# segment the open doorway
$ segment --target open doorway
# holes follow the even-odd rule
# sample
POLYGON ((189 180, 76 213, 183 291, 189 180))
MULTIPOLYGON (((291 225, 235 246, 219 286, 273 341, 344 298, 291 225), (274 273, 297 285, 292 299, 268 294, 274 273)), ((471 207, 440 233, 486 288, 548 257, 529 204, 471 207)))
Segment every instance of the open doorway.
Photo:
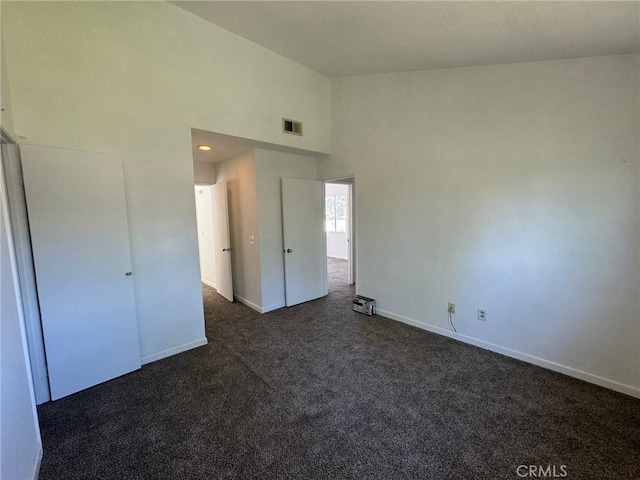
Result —
POLYGON ((354 177, 349 177, 325 182, 325 225, 327 268, 327 282, 330 290, 355 284, 355 260, 354 203, 354 177))
POLYGON ((198 243, 201 278, 201 282, 217 290, 216 277, 214 239, 213 208, 211 185, 196 185, 194 189, 195 190, 196 212, 196 221, 198 233, 198 243))
MULTIPOLYGON (((312 152, 200 130, 192 129, 192 140, 195 184, 209 186, 214 189, 223 183, 228 185, 228 216, 230 228, 229 242, 217 242, 214 223, 214 253, 215 263, 226 254, 233 266, 233 298, 259 312, 263 313, 315 299, 327 294, 327 287, 324 221, 324 182, 317 179, 317 161, 312 152)), ((221 277, 216 269, 215 277, 216 291, 220 293, 221 277)), ((202 291, 214 290, 205 283, 202 291)), ((198 227, 201 241, 204 229, 198 227)), ((218 202, 214 199, 214 209, 218 202)))
POLYGON ((230 154, 232 156, 250 147, 237 139, 233 141, 213 133, 192 129, 192 137, 194 186, 198 251, 203 297, 206 289, 211 288, 230 302, 234 301, 234 294, 232 266, 232 250, 230 232, 230 218, 227 182, 220 181, 218 167, 230 154))
POLYGON ((196 222, 198 238, 198 244, 201 279, 203 284, 214 289, 230 302, 234 302, 232 278, 231 255, 232 249, 230 245, 227 186, 226 181, 210 185, 195 185, 196 222))

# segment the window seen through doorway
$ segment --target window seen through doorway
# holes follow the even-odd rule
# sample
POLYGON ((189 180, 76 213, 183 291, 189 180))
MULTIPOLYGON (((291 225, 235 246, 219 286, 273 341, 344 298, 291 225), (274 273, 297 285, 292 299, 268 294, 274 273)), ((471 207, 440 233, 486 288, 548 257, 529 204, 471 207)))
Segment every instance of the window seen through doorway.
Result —
POLYGON ((346 195, 331 195, 325 197, 325 217, 326 223, 325 228, 327 232, 346 232, 346 195))

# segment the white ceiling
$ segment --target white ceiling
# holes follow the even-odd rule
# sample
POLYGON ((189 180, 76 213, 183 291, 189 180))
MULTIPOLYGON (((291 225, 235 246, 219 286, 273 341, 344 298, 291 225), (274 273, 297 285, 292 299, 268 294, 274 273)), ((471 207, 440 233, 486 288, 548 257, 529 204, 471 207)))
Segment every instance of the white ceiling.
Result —
POLYGON ((336 1, 180 1, 172 3, 204 19, 328 76, 339 76, 532 61, 640 52, 640 2, 603 1, 495 2, 478 1, 474 2, 336 1))
POLYGON ((310 156, 320 156, 317 152, 263 142, 192 128, 191 130, 193 154, 193 158, 195 162, 204 163, 215 163, 226 160, 244 152, 257 148, 291 153, 310 156), (208 145, 213 148, 209 151, 202 151, 197 148, 198 145, 208 145))

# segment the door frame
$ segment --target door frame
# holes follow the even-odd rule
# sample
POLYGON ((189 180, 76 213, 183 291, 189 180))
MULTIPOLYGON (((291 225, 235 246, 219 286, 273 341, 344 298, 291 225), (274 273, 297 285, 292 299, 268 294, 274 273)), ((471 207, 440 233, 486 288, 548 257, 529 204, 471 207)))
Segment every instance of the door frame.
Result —
MULTIPOLYGON (((199 188, 209 188, 209 194, 211 210, 210 218, 207 219, 211 226, 211 230, 214 231, 213 218, 213 209, 212 188, 213 184, 203 183, 194 183, 194 195, 196 199, 196 225, 198 236, 198 249, 199 261, 201 258, 202 253, 200 243, 200 225, 198 219, 200 213, 198 207, 198 203, 196 190, 199 188)), ((201 282, 208 286, 217 290, 217 283, 205 278, 202 274, 202 265, 200 265, 201 274, 200 276, 201 282)), ((215 243, 213 237, 211 241, 213 268, 215 273, 216 266, 215 263, 215 243)))
POLYGON ((46 358, 35 275, 34 265, 26 206, 26 200, 22 175, 19 146, 4 129, 0 129, 0 141, 3 151, 3 163, 11 227, 14 244, 23 312, 24 311, 25 329, 35 400, 37 405, 50 401, 51 398, 46 358))
MULTIPOLYGON (((331 179, 323 180, 323 197, 326 197, 326 184, 331 183, 344 184, 349 186, 347 202, 348 215, 347 230, 347 234, 349 242, 348 249, 348 261, 349 265, 348 272, 348 282, 351 286, 355 284, 357 294, 358 265, 357 256, 358 252, 357 243, 358 242, 357 227, 356 194, 356 174, 331 179)), ((327 250, 326 231, 325 233, 325 258, 327 250)))

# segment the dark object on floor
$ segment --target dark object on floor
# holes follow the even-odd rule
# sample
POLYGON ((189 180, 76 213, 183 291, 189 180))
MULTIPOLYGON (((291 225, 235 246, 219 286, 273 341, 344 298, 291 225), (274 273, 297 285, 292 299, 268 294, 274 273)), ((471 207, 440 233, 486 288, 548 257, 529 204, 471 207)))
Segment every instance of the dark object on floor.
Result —
POLYGON ((353 310, 359 313, 362 313, 370 316, 375 315, 375 300, 370 298, 359 295, 355 295, 353 298, 352 305, 353 310))
POLYGON ((624 395, 377 316, 367 317, 351 311, 352 287, 331 285, 328 298, 261 315, 242 305, 228 303, 208 287, 204 287, 208 345, 143 367, 141 370, 39 408, 45 450, 41 479, 325 479, 436 479, 475 480, 518 479, 518 466, 566 467, 567 479, 640 479, 640 401, 624 395))

